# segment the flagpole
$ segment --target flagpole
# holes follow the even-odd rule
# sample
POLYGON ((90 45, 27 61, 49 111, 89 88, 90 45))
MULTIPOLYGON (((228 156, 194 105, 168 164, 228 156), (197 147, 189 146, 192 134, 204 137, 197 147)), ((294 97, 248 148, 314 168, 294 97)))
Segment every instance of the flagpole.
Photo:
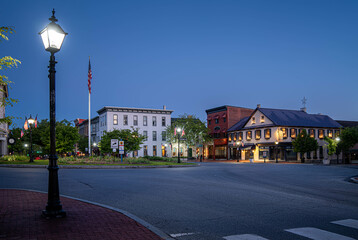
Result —
MULTIPOLYGON (((91 92, 91 88, 90 87, 92 86, 89 86, 89 95, 88 102, 89 100, 88 105, 88 152, 90 157, 91 155, 91 120, 90 109, 91 111, 90 105, 91 101, 90 103, 91 92)), ((89 56, 89 60, 90 62, 90 58, 89 56)))

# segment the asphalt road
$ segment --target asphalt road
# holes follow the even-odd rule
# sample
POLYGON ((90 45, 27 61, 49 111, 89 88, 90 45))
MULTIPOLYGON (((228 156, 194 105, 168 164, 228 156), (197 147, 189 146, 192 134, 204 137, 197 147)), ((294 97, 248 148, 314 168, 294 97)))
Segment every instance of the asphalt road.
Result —
MULTIPOLYGON (((178 239, 212 240, 210 239, 276 239, 308 239, 302 236, 309 236, 313 239, 358 239, 358 212, 358 184, 348 182, 346 178, 358 175, 358 166, 330 166, 298 164, 248 164, 204 163, 201 167, 183 168, 147 169, 59 169, 60 193, 66 195, 104 204, 128 211, 178 239), (332 223, 341 220, 350 227, 332 223), (319 237, 312 238, 315 234, 319 237)), ((20 188, 47 191, 48 169, 26 168, 0 168, 0 188, 20 188)))

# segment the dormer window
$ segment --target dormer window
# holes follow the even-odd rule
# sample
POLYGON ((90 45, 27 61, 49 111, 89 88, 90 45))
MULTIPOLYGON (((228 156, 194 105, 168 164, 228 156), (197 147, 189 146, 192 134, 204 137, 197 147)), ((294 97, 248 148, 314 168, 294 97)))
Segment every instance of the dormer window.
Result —
POLYGON ((262 115, 260 119, 260 122, 263 123, 265 122, 265 117, 262 115))
POLYGON ((254 124, 256 123, 256 121, 255 117, 252 117, 252 122, 251 120, 252 124, 254 124))

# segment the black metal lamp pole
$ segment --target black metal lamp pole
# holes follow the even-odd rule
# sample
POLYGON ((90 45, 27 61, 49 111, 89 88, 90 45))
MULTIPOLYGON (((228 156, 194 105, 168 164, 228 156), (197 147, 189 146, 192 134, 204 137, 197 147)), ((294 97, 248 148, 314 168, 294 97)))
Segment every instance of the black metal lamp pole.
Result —
POLYGON ((57 20, 54 15, 56 11, 52 10, 52 17, 49 19, 51 22, 46 28, 39 33, 41 36, 44 43, 45 49, 51 53, 49 64, 49 68, 50 94, 50 150, 48 170, 49 171, 48 194, 48 200, 46 208, 47 209, 42 211, 42 215, 47 218, 58 217, 66 217, 66 212, 62 210, 62 206, 60 201, 59 192, 58 170, 56 148, 56 126, 55 97, 55 65, 56 63, 54 53, 60 50, 63 41, 66 35, 67 35, 57 23, 56 25, 57 20), (57 32, 54 36, 53 32, 57 32))
POLYGON ((32 162, 30 163, 34 162, 33 155, 33 150, 32 135, 32 124, 29 124, 30 134, 30 161, 28 162, 32 162))
POLYGON ((180 163, 180 134, 178 133, 177 132, 178 136, 178 163, 180 163))

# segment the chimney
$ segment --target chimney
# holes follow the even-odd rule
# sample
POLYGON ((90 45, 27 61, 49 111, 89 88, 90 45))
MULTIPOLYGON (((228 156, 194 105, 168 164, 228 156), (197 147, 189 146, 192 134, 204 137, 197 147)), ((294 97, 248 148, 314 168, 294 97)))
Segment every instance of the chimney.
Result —
POLYGON ((257 108, 261 108, 261 104, 257 104, 257 108))
POLYGON ((304 107, 300 109, 301 111, 306 112, 307 111, 306 107, 304 107))
POLYGON ((166 110, 166 105, 163 105, 163 110, 166 110))

